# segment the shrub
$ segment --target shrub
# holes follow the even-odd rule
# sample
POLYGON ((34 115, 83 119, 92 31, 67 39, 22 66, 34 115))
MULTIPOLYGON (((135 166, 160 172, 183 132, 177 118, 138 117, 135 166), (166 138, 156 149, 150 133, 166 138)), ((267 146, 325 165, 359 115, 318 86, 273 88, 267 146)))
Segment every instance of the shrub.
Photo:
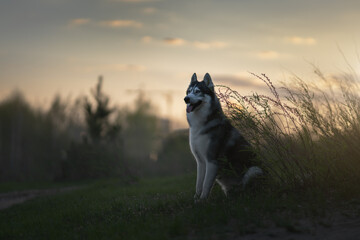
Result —
POLYGON ((159 153, 158 161, 156 162, 157 166, 158 173, 164 175, 171 175, 178 174, 191 173, 195 171, 196 167, 196 162, 190 150, 189 143, 189 137, 188 130, 179 130, 168 135, 163 141, 162 147, 159 153))

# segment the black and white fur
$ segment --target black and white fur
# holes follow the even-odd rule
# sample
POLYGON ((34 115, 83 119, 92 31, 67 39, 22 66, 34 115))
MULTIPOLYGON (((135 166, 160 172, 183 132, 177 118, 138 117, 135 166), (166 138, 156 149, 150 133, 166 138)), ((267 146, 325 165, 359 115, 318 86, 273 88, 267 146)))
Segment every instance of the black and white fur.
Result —
POLYGON ((189 125, 189 135, 190 147, 197 163, 197 169, 196 190, 195 199, 207 199, 215 181, 217 181, 226 195, 234 188, 242 188, 255 176, 262 174, 262 170, 254 165, 255 154, 250 150, 250 145, 244 138, 230 123, 223 113, 219 100, 214 91, 214 85, 208 72, 202 82, 198 82, 196 74, 194 72, 184 100, 187 105, 187 118, 189 125), (236 174, 228 174, 232 172, 236 174))

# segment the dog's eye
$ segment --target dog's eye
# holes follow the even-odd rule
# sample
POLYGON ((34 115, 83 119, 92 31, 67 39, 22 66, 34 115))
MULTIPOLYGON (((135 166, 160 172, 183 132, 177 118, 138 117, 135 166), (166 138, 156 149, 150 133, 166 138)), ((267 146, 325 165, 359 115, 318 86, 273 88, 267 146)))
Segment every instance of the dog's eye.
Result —
POLYGON ((197 89, 196 88, 195 93, 200 93, 200 91, 201 90, 197 89))

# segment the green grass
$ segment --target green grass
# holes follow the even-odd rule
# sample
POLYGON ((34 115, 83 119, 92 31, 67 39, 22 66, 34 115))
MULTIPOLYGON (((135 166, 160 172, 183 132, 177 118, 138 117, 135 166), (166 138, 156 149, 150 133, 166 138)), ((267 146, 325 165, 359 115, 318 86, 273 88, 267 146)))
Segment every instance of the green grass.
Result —
POLYGON ((240 235, 257 231, 260 228, 266 228, 274 226, 282 227, 291 231, 298 231, 296 220, 300 217, 314 218, 326 215, 330 206, 325 199, 326 195, 312 192, 288 193, 267 190, 255 192, 245 192, 234 198, 225 198, 218 186, 214 187, 211 197, 208 201, 196 205, 193 201, 195 175, 185 175, 187 176, 145 179, 130 185, 125 185, 121 181, 113 179, 93 182, 84 188, 61 194, 37 198, 11 208, 0 211, 0 239, 175 239, 182 239, 189 236, 198 239, 208 239, 209 235, 219 237, 233 235, 240 235))

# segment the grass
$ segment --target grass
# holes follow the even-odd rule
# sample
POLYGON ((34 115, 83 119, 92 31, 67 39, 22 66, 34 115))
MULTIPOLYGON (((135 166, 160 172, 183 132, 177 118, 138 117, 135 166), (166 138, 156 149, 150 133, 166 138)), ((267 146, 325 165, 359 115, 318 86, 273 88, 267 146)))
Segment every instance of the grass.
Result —
POLYGON ((360 153, 359 149, 360 141, 360 87, 359 82, 355 75, 345 75, 341 78, 326 77, 316 68, 317 79, 314 80, 318 85, 308 83, 297 77, 291 81, 278 87, 274 85, 271 79, 264 74, 259 75, 253 74, 256 79, 263 82, 269 89, 271 95, 260 95, 256 93, 251 96, 244 96, 233 90, 223 86, 219 91, 220 100, 225 104, 226 113, 241 132, 252 144, 260 159, 258 159, 269 174, 272 182, 282 188, 296 189, 301 188, 316 188, 322 191, 341 190, 346 189, 354 194, 358 190, 355 186, 360 180, 360 153))
POLYGON ((290 231, 298 231, 295 218, 306 217, 312 219, 326 215, 330 207, 323 194, 317 194, 313 192, 290 193, 271 191, 245 192, 234 198, 226 198, 218 187, 214 187, 210 200, 197 205, 193 203, 193 191, 195 179, 194 174, 175 177, 143 179, 136 183, 129 185, 115 179, 92 182, 87 187, 69 192, 51 196, 41 197, 10 208, 0 211, 0 239, 182 239, 186 237, 193 237, 197 239, 207 239, 211 236, 235 236, 255 232, 259 229, 275 226, 284 228, 290 231))

